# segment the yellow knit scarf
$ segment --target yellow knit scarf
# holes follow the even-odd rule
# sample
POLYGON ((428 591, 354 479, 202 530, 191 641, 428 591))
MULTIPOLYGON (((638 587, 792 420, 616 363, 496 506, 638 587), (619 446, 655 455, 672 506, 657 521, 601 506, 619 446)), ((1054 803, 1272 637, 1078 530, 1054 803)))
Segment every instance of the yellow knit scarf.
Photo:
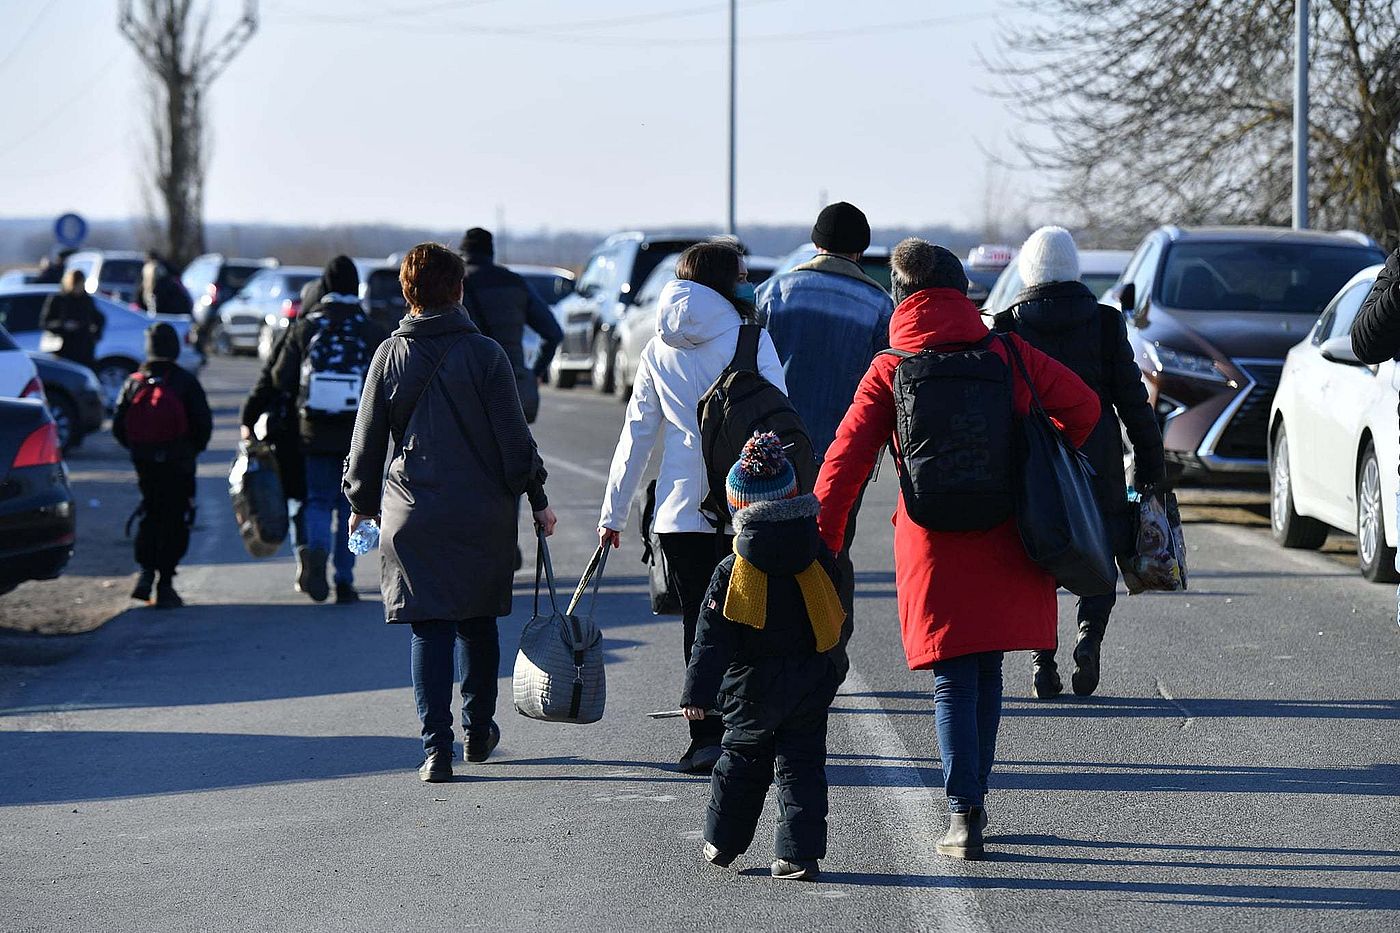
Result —
MULTIPOLYGON (((826 652, 838 644, 845 614, 832 581, 816 560, 796 575, 819 652, 826 652)), ((768 576, 735 551, 735 560, 723 611, 725 618, 761 630, 766 624, 768 576)))

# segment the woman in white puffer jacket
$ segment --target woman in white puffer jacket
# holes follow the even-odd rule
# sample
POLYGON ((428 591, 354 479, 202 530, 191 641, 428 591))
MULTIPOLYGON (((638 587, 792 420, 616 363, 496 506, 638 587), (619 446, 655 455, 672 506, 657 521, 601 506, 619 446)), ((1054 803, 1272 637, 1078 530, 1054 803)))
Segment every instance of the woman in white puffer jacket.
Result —
MULTIPOLYGON (((599 521, 600 541, 617 548, 632 503, 658 438, 662 448, 654 525, 683 614, 685 660, 689 661, 699 611, 713 571, 732 546, 731 535, 718 535, 699 509, 709 484, 700 446, 697 410, 700 400, 732 360, 742 322, 739 308, 752 309, 752 292, 742 254, 732 243, 705 242, 688 248, 678 260, 677 278, 664 288, 659 299, 657 332, 641 354, 625 422, 614 455, 599 521)), ((719 758, 723 723, 715 716, 690 723, 692 743, 678 765, 684 771, 707 772, 719 758)), ((759 374, 786 393, 783 371, 771 339, 765 330, 759 341, 759 374)))

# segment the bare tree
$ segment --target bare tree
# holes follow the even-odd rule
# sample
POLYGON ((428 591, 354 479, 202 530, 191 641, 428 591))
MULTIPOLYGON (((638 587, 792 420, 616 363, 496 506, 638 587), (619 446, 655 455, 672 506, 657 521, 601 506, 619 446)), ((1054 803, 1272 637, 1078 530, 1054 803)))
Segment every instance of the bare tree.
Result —
MULTIPOLYGON (((1011 97, 1024 118, 1048 131, 1042 139, 1020 145, 1032 164, 1056 172, 1060 200, 1081 212, 1083 221, 1109 227, 1141 227, 1160 222, 1287 223, 1290 217, 1293 0, 1040 0, 1024 3, 1027 15, 1010 31, 991 67, 1011 84, 1011 97)), ((1395 245, 1400 237, 1400 0, 1319 0, 1313 4, 1310 132, 1312 213, 1318 225, 1358 228, 1395 245)))
POLYGON ((194 0, 122 0, 118 28, 133 46, 147 71, 150 94, 151 151, 148 186, 157 201, 166 257, 178 266, 204 250, 203 203, 207 137, 205 131, 204 106, 206 91, 257 30, 257 0, 244 0, 242 17, 216 42, 208 40, 212 2, 196 13, 194 0))

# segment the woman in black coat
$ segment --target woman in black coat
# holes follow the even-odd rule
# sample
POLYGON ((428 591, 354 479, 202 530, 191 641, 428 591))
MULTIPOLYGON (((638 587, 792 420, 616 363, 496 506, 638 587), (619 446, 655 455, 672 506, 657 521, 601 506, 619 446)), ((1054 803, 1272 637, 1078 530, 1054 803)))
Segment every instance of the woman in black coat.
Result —
MULTIPOLYGON (((1132 554, 1136 546, 1132 507, 1127 500, 1122 438, 1126 431, 1135 459, 1134 487, 1145 495, 1166 478, 1162 436, 1128 338, 1122 314, 1102 304, 1079 279, 1078 250, 1069 232, 1059 227, 1044 227, 1030 235, 1017 258, 1018 269, 1025 287, 1012 305, 996 317, 996 330, 1015 333, 1040 350, 1069 367, 1101 396, 1102 412, 1099 423, 1082 448, 1096 472, 1096 493, 1118 555, 1132 554)), ((1099 681, 1101 644, 1117 595, 1080 598, 1078 606, 1078 637, 1074 652, 1073 690, 1078 695, 1092 695, 1099 681)), ((1063 690, 1053 651, 1036 651, 1032 656, 1035 697, 1051 699, 1063 690)))
POLYGON ((517 537, 517 503, 522 493, 529 498, 535 521, 548 536, 556 521, 544 492, 545 470, 521 410, 512 367, 501 347, 474 326, 461 304, 464 263, 455 253, 435 243, 417 245, 405 258, 399 276, 411 312, 396 332, 378 348, 367 375, 343 483, 352 508, 351 528, 366 518, 378 518, 381 529, 382 589, 387 620, 412 626, 412 676, 426 754, 419 778, 432 782, 450 780, 453 742, 451 705, 455 642, 463 641, 463 720, 467 760, 484 761, 500 739, 494 717, 500 649, 496 619, 510 613, 517 537), (386 479, 384 461, 391 457, 386 479))
POLYGON ((105 329, 105 317, 98 309, 93 299, 86 290, 84 273, 73 268, 64 275, 61 291, 48 297, 45 302, 40 317, 40 329, 60 337, 61 345, 54 355, 90 368, 95 364, 95 348, 105 329))

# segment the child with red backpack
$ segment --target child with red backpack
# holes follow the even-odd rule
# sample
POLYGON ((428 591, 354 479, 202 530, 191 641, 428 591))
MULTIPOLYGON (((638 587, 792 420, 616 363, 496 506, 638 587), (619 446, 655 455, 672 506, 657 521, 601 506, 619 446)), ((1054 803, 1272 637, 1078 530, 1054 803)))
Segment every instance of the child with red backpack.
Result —
POLYGON ((205 393, 197 378, 175 363, 181 349, 178 335, 171 325, 157 322, 146 330, 147 362, 129 377, 122 390, 113 419, 113 433, 117 441, 130 451, 142 497, 134 554, 141 571, 131 597, 163 609, 184 605, 173 586, 176 567, 187 551, 194 511, 196 457, 207 448, 212 431, 212 417, 205 393))

